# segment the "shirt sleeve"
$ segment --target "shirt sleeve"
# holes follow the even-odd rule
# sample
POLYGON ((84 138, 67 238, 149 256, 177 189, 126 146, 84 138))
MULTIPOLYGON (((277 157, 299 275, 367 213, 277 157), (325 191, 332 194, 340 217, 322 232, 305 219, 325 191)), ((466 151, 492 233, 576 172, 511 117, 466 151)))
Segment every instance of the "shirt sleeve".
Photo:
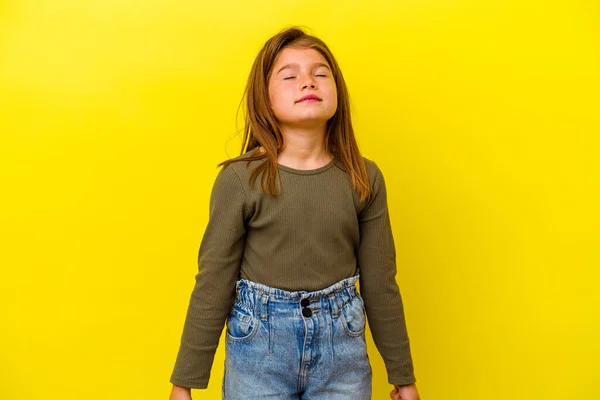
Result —
POLYGON ((401 294, 395 276, 397 272, 395 247, 387 204, 387 194, 384 176, 375 163, 372 181, 372 196, 359 214, 360 244, 357 253, 357 261, 360 272, 360 291, 364 300, 367 317, 374 342, 384 361, 390 384, 404 385, 416 382, 407 331, 401 294))
POLYGON ((198 272, 195 277, 195 283, 190 299, 178 353, 170 382, 178 386, 201 389, 207 388, 214 357, 226 319, 235 299, 236 283, 245 246, 246 230, 244 212, 246 205, 245 189, 232 164, 226 164, 218 173, 212 188, 209 205, 209 219, 200 246, 198 256, 198 272))

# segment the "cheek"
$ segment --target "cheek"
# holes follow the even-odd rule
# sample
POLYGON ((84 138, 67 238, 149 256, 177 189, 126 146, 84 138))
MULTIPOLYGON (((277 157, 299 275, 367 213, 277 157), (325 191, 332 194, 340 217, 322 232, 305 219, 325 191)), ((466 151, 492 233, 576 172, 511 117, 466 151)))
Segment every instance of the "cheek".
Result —
POLYGON ((330 93, 330 98, 332 101, 333 102, 337 102, 337 91, 334 86, 330 93))
POLYGON ((277 88, 274 92, 270 94, 271 103, 274 108, 282 109, 289 108, 294 102, 293 92, 289 91, 284 88, 277 88))
POLYGON ((328 108, 332 115, 336 112, 338 107, 337 94, 334 90, 330 95, 329 107, 328 108))
POLYGON ((273 112, 277 118, 284 118, 285 115, 289 113, 289 107, 286 100, 285 95, 280 88, 278 88, 269 93, 271 108, 273 112))
POLYGON ((270 100, 272 107, 275 107, 278 102, 280 101, 281 97, 281 87, 275 83, 270 83, 268 87, 269 100, 270 100))
POLYGON ((268 94, 271 105, 273 107, 276 101, 276 93, 275 88, 270 85, 268 88, 268 94))
POLYGON ((329 101, 333 108, 336 108, 337 106, 337 92, 335 88, 334 88, 329 92, 328 97, 329 101))
POLYGON ((337 102, 337 89, 335 85, 336 84, 332 82, 327 88, 327 97, 329 101, 333 103, 337 102))

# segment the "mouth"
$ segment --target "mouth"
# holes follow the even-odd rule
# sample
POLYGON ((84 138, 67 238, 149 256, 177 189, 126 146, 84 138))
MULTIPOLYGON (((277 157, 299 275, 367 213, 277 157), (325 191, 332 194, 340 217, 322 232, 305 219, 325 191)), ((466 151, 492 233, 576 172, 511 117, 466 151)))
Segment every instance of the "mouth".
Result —
POLYGON ((314 98, 310 98, 306 99, 298 101, 298 103, 313 103, 320 102, 321 100, 314 98))
POLYGON ((321 100, 319 97, 313 94, 308 94, 310 95, 307 95, 298 100, 297 103, 309 103, 320 102, 321 100))

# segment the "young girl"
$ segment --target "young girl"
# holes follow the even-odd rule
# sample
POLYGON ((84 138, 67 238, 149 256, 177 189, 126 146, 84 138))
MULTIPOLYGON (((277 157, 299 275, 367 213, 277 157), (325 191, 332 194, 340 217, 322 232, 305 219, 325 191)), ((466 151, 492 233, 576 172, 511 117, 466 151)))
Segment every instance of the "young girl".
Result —
POLYGON ((376 163, 360 155, 351 122, 348 91, 337 62, 325 42, 296 28, 289 28, 269 39, 259 53, 252 68, 246 88, 247 109, 245 133, 240 156, 222 162, 211 192, 209 219, 200 247, 198 258, 199 269, 189 305, 178 354, 170 381, 173 385, 171 400, 190 399, 190 388, 207 388, 214 357, 224 325, 226 329, 225 367, 222 391, 225 400, 254 399, 357 400, 370 399, 372 394, 372 372, 366 346, 365 334, 367 319, 376 345, 385 362, 389 383, 395 387, 390 394, 391 399, 418 400, 401 295, 396 280, 395 246, 389 218, 384 177, 376 163))

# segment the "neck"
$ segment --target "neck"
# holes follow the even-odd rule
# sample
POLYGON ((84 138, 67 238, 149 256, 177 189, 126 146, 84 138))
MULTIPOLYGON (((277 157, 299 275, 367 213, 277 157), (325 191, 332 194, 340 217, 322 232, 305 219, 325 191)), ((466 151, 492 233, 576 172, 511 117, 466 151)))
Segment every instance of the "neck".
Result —
POLYGON ((283 164, 302 165, 312 165, 325 164, 331 161, 332 155, 325 150, 324 142, 326 125, 324 124, 318 127, 291 127, 283 126, 280 128, 284 139, 284 144, 281 150, 278 158, 283 164))

